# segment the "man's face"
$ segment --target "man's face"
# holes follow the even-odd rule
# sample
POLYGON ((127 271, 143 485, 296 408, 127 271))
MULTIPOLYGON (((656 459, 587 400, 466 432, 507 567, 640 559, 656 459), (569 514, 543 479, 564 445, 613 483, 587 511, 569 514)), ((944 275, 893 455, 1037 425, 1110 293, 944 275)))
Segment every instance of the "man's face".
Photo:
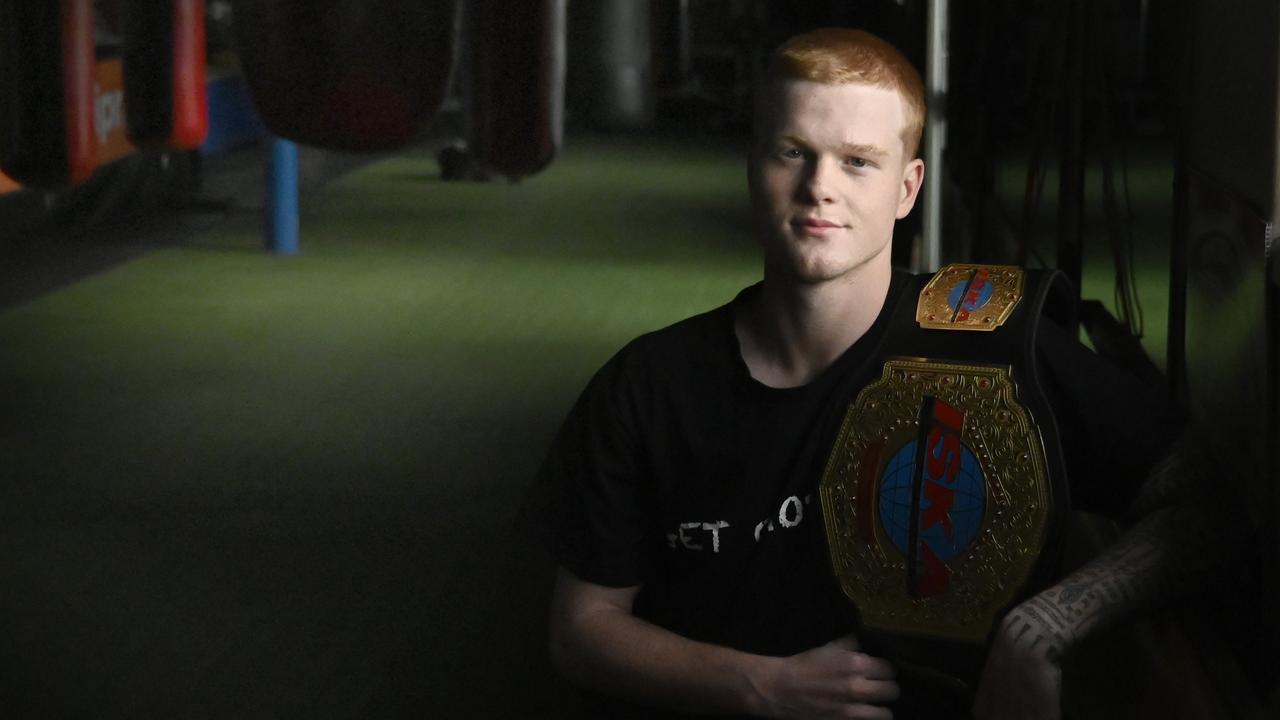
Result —
POLYGON ((785 275, 792 281, 809 284, 841 278, 871 262, 889 264, 893 224, 911 210, 923 175, 923 162, 906 158, 901 136, 905 121, 904 106, 897 92, 864 84, 829 85, 808 81, 784 81, 775 86, 757 113, 756 145, 749 162, 749 178, 758 236, 764 248, 766 265, 772 275, 785 275))

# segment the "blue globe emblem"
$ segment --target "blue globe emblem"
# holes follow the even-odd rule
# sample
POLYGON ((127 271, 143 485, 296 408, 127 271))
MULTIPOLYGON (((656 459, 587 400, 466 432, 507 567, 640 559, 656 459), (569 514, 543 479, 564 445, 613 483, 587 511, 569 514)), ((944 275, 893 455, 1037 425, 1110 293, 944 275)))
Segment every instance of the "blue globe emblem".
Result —
MULTIPOLYGON (((986 305, 992 298, 994 291, 994 283, 985 281, 978 290, 978 296, 975 301, 966 302, 963 309, 968 312, 972 312, 986 305)), ((969 284, 968 282, 961 282, 952 288, 948 296, 948 304, 953 312, 959 310, 962 299, 969 284)))
MULTIPOLYGON (((979 461, 969 448, 961 445, 960 464, 954 483, 942 483, 954 493, 951 507, 948 513, 950 528, 939 521, 925 527, 926 512, 933 504, 922 490, 919 510, 921 517, 919 532, 921 541, 944 563, 964 553, 980 534, 985 510, 986 483, 979 461)), ((916 441, 912 440, 897 451, 886 465, 879 484, 879 512, 881 525, 895 547, 908 556, 909 535, 916 441)), ((925 478, 927 484, 935 481, 925 478)))

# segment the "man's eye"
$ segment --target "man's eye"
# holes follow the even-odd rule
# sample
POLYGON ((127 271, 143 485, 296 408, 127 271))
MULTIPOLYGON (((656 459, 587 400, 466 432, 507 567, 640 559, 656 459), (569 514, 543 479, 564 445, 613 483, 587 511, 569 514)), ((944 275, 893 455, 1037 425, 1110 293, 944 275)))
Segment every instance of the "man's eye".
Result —
POLYGON ((789 159, 802 159, 803 155, 802 151, 796 148, 782 148, 777 153, 779 157, 789 159))
POLYGON ((851 166, 857 168, 861 168, 866 167, 868 163, 864 158, 858 157, 850 157, 846 159, 846 163, 851 166))

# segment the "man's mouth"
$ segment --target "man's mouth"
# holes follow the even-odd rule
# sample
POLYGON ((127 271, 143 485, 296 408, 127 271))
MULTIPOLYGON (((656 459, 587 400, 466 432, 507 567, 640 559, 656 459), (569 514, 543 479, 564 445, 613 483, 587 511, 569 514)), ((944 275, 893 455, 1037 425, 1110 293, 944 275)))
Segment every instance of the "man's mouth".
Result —
POLYGON ((832 221, 816 218, 800 218, 792 222, 793 226, 797 227, 800 231, 808 234, 823 235, 844 227, 843 225, 832 221))

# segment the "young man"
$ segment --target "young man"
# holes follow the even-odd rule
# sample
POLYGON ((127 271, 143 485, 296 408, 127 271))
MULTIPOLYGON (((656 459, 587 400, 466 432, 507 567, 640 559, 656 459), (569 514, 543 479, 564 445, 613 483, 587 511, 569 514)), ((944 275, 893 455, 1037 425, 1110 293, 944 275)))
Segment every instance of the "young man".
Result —
MULTIPOLYGON (((893 224, 912 210, 925 170, 916 153, 925 114, 920 76, 893 47, 862 31, 831 29, 794 37, 774 53, 766 86, 760 89, 748 174, 765 277, 725 306, 632 341, 597 374, 571 413, 539 476, 554 505, 558 571, 551 615, 551 653, 558 668, 573 681, 601 695, 675 712, 794 718, 903 716, 910 701, 930 718, 947 716, 902 683, 903 664, 871 651, 855 609, 834 580, 817 489, 848 406, 879 370, 883 346, 902 307, 914 308, 923 283, 890 268, 893 224)), ((993 630, 975 692, 974 712, 980 717, 1058 717, 1060 658, 1079 638, 1152 599, 1174 575, 1164 539, 1172 521, 1160 510, 1087 568, 1015 605, 993 630)), ((1098 428, 1089 419, 1091 399, 1076 396, 1102 363, 1061 330, 1044 331, 1033 341, 1066 451, 1073 494, 1081 504, 1116 509, 1138 496, 1137 484, 1168 446, 1174 425, 1162 421, 1120 451, 1115 429, 1132 423, 1132 412, 1098 428)), ((1100 390, 1124 406, 1137 392, 1112 372, 1100 390)), ((1151 482, 1138 499, 1152 506, 1151 482)))

